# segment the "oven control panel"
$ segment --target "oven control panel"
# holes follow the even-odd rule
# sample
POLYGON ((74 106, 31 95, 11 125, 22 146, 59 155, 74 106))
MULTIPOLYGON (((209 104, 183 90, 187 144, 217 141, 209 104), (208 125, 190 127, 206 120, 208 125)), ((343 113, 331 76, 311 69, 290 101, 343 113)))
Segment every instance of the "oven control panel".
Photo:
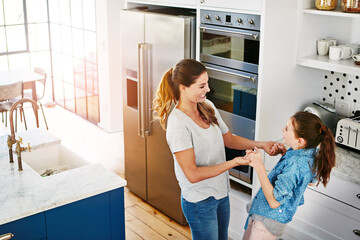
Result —
POLYGON ((200 12, 201 24, 208 24, 218 26, 225 26, 229 27, 249 29, 256 30, 260 31, 260 15, 247 14, 237 13, 232 13, 219 11, 207 10, 201 10, 200 12))

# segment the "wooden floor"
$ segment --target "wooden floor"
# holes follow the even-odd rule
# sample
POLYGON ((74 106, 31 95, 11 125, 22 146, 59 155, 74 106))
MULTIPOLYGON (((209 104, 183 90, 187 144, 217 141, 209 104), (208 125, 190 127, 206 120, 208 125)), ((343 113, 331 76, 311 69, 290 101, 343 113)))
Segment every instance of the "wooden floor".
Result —
POLYGON ((191 239, 191 234, 189 226, 183 226, 173 221, 168 217, 149 205, 125 188, 125 218, 126 236, 126 240, 154 239, 191 239))
MULTIPOLYGON (((49 132, 61 139, 62 143, 78 154, 93 162, 97 162, 120 176, 124 178, 124 161, 123 132, 113 133, 108 133, 92 123, 89 122, 77 115, 58 106, 51 108, 43 107, 49 127, 49 132)), ((182 226, 173 221, 168 217, 149 205, 132 193, 125 187, 125 216, 126 240, 133 240, 144 239, 148 240, 167 239, 191 239, 191 234, 189 226, 182 226)), ((35 120, 33 116, 32 109, 26 109, 26 117, 28 125, 28 129, 35 128, 35 120)), ((40 111, 39 121, 41 128, 44 128, 44 122, 40 111)), ((24 125, 19 121, 18 126, 18 131, 24 131, 24 125)))

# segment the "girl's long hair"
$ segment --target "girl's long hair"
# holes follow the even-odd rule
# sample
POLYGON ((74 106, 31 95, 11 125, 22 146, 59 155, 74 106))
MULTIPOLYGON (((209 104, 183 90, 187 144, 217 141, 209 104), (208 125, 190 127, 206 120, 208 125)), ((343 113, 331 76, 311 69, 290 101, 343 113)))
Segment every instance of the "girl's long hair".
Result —
POLYGON ((320 144, 319 150, 316 156, 315 155, 313 170, 316 174, 316 178, 318 179, 318 185, 321 181, 325 187, 330 179, 330 174, 332 169, 335 165, 335 144, 334 137, 330 129, 324 125, 319 117, 311 113, 305 112, 298 112, 292 117, 292 121, 294 128, 294 130, 296 137, 305 139, 307 144, 305 148, 307 149, 316 147, 320 144))
MULTIPOLYGON (((199 62, 193 59, 184 59, 179 61, 174 68, 172 68, 165 73, 159 85, 157 90, 155 99, 153 101, 154 118, 159 120, 162 127, 166 130, 166 125, 167 119, 174 105, 179 101, 180 97, 180 93, 179 88, 180 84, 185 85, 183 86, 188 87, 192 85, 200 75, 207 71, 206 70, 205 66, 199 62)), ((196 104, 200 115, 205 122, 209 124, 214 124, 218 125, 218 122, 215 116, 215 113, 213 108, 204 102, 196 104)))

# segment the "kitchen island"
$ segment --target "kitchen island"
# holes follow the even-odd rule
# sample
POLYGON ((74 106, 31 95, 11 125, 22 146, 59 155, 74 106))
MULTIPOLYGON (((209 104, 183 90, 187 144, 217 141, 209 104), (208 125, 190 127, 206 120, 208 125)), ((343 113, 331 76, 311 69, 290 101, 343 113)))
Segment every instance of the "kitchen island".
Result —
MULTIPOLYGON (((23 161, 23 171, 18 171, 16 157, 13 163, 9 163, 8 151, 6 143, 7 136, 0 136, 0 235, 10 232, 15 235, 14 239, 121 239, 125 239, 124 212, 124 187, 127 181, 96 163, 90 163, 86 165, 46 177, 41 177, 23 161)), ((18 134, 23 137, 24 143, 30 142, 32 149, 41 148, 60 143, 60 140, 42 129, 36 129, 18 134)))

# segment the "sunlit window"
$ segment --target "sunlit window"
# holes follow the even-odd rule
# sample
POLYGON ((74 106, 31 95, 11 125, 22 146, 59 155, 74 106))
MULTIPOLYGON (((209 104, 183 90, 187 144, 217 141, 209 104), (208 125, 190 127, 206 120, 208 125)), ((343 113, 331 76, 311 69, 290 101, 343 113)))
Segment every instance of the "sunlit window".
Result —
POLYGON ((85 118, 93 122, 99 122, 99 101, 98 80, 97 57, 96 30, 96 17, 95 0, 71 0, 67 1, 57 0, 48 0, 49 4, 50 33, 51 37, 52 58, 53 68, 55 99, 57 103, 85 118))
MULTIPOLYGON (((26 69, 31 70, 37 67, 44 69, 49 77, 49 82, 51 82, 51 66, 50 51, 49 26, 47 6, 47 0, 26 0, 24 5, 24 0, 0 0, 0 44, 1 70, 16 69, 26 69)), ((49 89, 52 84, 48 84, 49 89)), ((52 91, 48 91, 49 96, 52 91)))
POLYGON ((96 26, 96 0, 0 0, 0 71, 15 69, 23 69, 32 70, 36 67, 44 69, 48 75, 45 94, 53 99, 60 105, 93 122, 99 122, 99 104, 96 26))
POLYGON ((4 55, 28 51, 26 31, 26 21, 25 17, 24 10, 23 0, 1 0, 0 12, 0 55, 4 55))

